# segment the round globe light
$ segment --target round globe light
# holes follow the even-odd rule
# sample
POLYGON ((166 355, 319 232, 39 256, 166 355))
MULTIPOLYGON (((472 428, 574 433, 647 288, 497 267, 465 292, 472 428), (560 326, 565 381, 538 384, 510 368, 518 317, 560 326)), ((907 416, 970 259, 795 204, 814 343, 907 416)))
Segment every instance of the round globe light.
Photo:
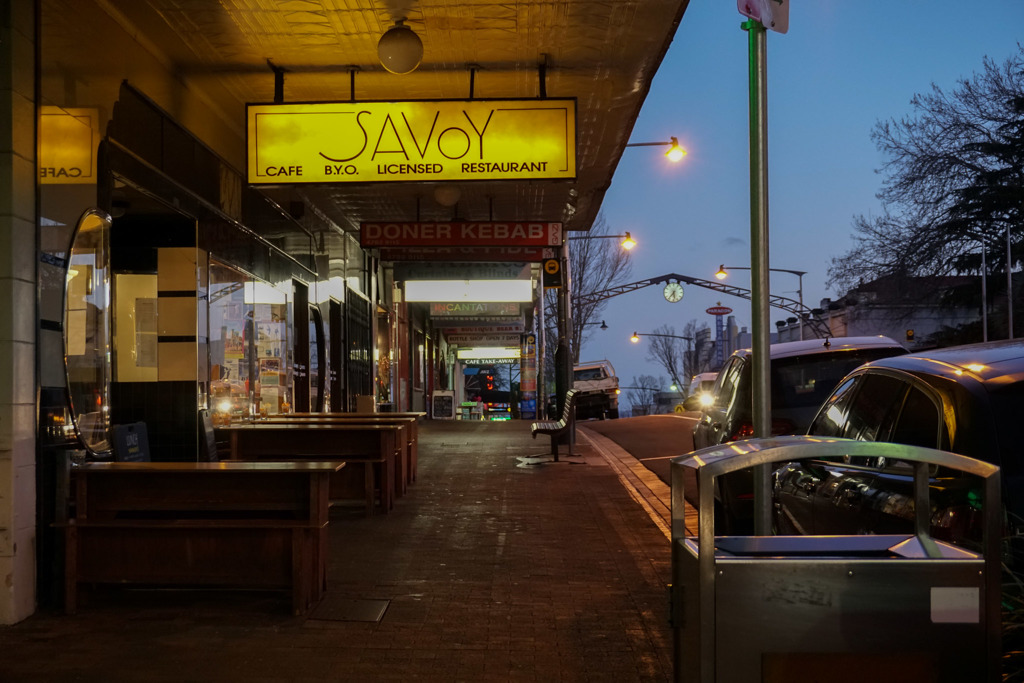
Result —
POLYGON ((406 74, 411 72, 419 66, 423 55, 423 44, 418 35, 410 28, 404 24, 404 20, 397 20, 395 25, 382 35, 378 43, 378 56, 381 63, 387 71, 397 74, 406 74))

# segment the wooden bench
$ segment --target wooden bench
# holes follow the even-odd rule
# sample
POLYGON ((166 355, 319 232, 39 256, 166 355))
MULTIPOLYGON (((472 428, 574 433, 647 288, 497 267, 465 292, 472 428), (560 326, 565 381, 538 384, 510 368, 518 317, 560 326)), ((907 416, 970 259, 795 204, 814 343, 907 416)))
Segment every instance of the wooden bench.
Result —
POLYGON ((65 609, 71 615, 77 610, 78 586, 85 583, 170 587, 221 587, 290 591, 294 615, 305 614, 321 600, 326 589, 327 528, 329 512, 328 488, 330 476, 345 466, 337 462, 271 463, 93 462, 74 467, 71 472, 74 512, 66 524, 65 609))
POLYGON ((534 439, 539 434, 549 435, 551 439, 551 447, 554 460, 558 462, 558 443, 560 438, 575 428, 575 410, 578 391, 573 389, 566 393, 562 417, 557 421, 542 421, 531 423, 531 434, 534 439))
MULTIPOLYGON (((362 478, 358 484, 365 501, 367 515, 372 515, 378 490, 381 509, 386 513, 393 509, 395 493, 396 469, 404 461, 405 443, 400 437, 401 426, 393 424, 352 424, 268 422, 241 423, 215 429, 219 438, 226 437, 229 447, 224 459, 235 461, 298 461, 339 460, 362 470, 362 478)), ((353 483, 346 472, 342 472, 332 478, 331 499, 336 502, 343 499, 353 483)))

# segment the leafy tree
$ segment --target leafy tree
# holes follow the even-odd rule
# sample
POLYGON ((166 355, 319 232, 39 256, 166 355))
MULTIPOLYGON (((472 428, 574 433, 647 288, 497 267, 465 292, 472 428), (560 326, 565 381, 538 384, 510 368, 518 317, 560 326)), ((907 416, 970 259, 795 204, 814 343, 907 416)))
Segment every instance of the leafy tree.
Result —
POLYGON ((981 72, 960 81, 949 94, 933 84, 930 92, 912 97, 913 116, 876 123, 872 136, 879 150, 888 157, 880 172, 886 176, 878 196, 883 203, 883 215, 875 217, 857 216, 854 221, 855 245, 848 253, 831 261, 828 284, 842 290, 885 276, 897 277, 980 273, 983 249, 988 251, 987 268, 989 274, 1005 272, 1006 259, 992 256, 1005 253, 1008 229, 1011 242, 1011 265, 1020 262, 1023 233, 1021 223, 1024 206, 1024 46, 1019 44, 1017 53, 1000 65, 985 57, 981 72))

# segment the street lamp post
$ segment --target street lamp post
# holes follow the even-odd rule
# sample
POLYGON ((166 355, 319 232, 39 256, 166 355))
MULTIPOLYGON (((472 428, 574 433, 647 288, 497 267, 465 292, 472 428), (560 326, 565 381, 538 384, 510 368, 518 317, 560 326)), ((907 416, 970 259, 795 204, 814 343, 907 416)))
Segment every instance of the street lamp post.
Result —
POLYGON ((631 236, 630 232, 627 231, 623 234, 617 235, 591 235, 571 236, 566 239, 570 241, 589 239, 599 239, 604 238, 617 239, 621 239, 620 246, 626 250, 630 250, 638 244, 631 236))
POLYGON ((625 147, 667 146, 670 148, 666 153, 666 157, 671 161, 676 162, 680 161, 688 153, 685 149, 679 145, 677 138, 673 136, 669 141, 627 143, 625 147))
MULTIPOLYGON (((798 300, 803 310, 803 295, 802 278, 808 272, 796 270, 775 268, 769 268, 768 271, 789 273, 798 276, 798 300)), ((723 280, 728 276, 728 270, 752 270, 748 267, 724 266, 724 263, 715 274, 716 279, 723 280)), ((804 339, 803 329, 804 325, 803 315, 798 316, 799 326, 799 336, 800 340, 804 339)))
MULTIPOLYGON (((630 338, 630 342, 639 343, 641 336, 661 337, 683 339, 687 341, 687 356, 692 362, 692 346, 693 338, 688 336, 659 333, 639 333, 635 331, 630 338)), ((682 391, 684 386, 675 375, 673 378, 682 391)), ((684 366, 684 373, 686 368, 684 366)))

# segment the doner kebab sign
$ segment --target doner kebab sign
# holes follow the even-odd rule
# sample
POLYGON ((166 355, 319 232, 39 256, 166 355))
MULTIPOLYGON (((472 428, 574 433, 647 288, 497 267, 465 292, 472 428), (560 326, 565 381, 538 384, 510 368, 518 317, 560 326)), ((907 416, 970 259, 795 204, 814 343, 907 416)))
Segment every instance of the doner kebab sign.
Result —
POLYGON ((422 101, 284 104, 247 104, 247 181, 254 184, 495 180, 574 179, 576 175, 576 102, 575 98, 511 100, 440 100, 422 101))

